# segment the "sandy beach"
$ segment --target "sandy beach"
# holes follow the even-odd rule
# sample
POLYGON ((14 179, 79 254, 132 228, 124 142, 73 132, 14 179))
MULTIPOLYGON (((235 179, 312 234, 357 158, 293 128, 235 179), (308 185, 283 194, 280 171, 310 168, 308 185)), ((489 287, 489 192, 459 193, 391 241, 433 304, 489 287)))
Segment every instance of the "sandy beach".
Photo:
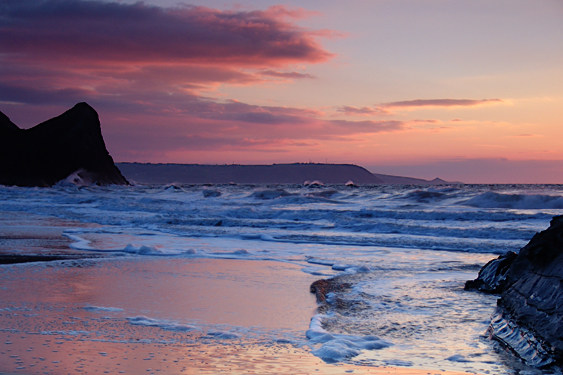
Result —
MULTIPOLYGON (((113 260, 59 261, 20 265, 3 266, 0 294, 2 302, 0 310, 0 373, 39 374, 95 373, 156 374, 230 373, 235 374, 342 374, 347 373, 370 374, 435 374, 443 371, 405 368, 358 366, 346 364, 328 364, 311 354, 308 348, 291 343, 292 335, 304 335, 315 306, 314 297, 308 293, 308 284, 313 277, 281 263, 229 260, 197 260, 179 261, 180 265, 194 270, 183 275, 182 280, 151 276, 132 285, 127 278, 139 276, 105 273, 97 274, 96 269, 113 260), (147 325, 132 325, 124 316, 134 311, 143 317, 158 316, 147 325), (232 273, 241 267, 247 268, 253 276, 245 280, 232 273), (269 341, 274 332, 278 335, 288 335, 288 340, 269 341), (195 330, 182 329, 184 322, 197 322, 195 330), (166 327, 166 322, 175 322, 179 327, 166 327), (205 276, 220 273, 221 280, 205 276), (211 327, 226 327, 216 334, 211 327), (186 312, 182 318, 170 310, 186 312), (260 268, 269 271, 257 274, 260 268)), ((163 272, 174 273, 167 267, 163 272)))
POLYGON ((91 258, 95 253, 75 251, 69 248, 70 240, 62 235, 64 230, 80 224, 47 217, 39 221, 32 215, 11 214, 4 216, 0 227, 3 255, 63 255, 69 259, 1 265, 0 278, 0 374, 140 373, 189 374, 201 373, 264 374, 342 374, 347 373, 370 374, 432 374, 444 371, 407 368, 363 366, 325 363, 294 338, 303 337, 316 308, 315 297, 309 291, 309 285, 319 277, 302 272, 299 266, 290 263, 228 259, 153 258, 149 260, 137 257, 91 258))

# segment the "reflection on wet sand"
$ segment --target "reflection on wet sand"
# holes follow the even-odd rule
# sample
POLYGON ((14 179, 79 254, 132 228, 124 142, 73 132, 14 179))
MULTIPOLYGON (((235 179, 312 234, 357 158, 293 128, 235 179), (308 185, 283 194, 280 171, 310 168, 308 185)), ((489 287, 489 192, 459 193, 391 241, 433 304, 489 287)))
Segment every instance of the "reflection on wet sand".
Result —
POLYGON ((0 280, 0 371, 19 374, 120 373, 138 374, 144 373, 189 374, 195 373, 272 374, 342 374, 346 372, 363 373, 427 373, 415 370, 345 365, 331 365, 312 355, 304 342, 304 334, 317 304, 307 286, 317 277, 301 272, 300 266, 281 262, 171 258, 153 259, 123 258, 8 265, 2 266, 0 280))
POLYGON ((61 337, 36 335, 31 346, 28 341, 31 335, 11 334, 0 331, 0 340, 3 344, 0 353, 0 365, 2 370, 19 374, 65 374, 69 373, 180 374, 215 374, 219 373, 240 374, 384 374, 411 375, 448 374, 455 375, 463 373, 429 371, 409 368, 371 367, 348 365, 333 365, 327 364, 304 349, 297 348, 289 344, 271 344, 263 345, 252 343, 230 345, 194 343, 158 344, 66 340, 61 337))

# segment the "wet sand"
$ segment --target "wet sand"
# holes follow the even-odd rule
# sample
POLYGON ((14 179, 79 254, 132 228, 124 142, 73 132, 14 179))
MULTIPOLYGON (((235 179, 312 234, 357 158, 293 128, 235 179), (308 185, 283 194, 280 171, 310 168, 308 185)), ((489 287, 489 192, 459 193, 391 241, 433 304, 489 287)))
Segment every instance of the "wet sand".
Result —
MULTIPOLYGON (((316 304, 315 296, 309 292, 309 285, 319 277, 303 273, 300 265, 279 262, 221 259, 120 257, 100 259, 70 259, 20 264, 0 265, 0 374, 69 374, 73 373, 178 374, 215 374, 220 373, 243 374, 448 374, 444 371, 403 368, 329 364, 312 355, 309 348, 303 345, 310 318, 315 314, 316 304), (146 316, 160 324, 151 325, 133 325, 130 317, 146 316), (187 329, 168 328, 162 322, 172 322, 180 327, 194 327, 187 329), (217 331, 227 333, 225 337, 217 335, 217 331)), ((81 224, 47 219, 39 226, 35 217, 32 225, 20 214, 11 218, 3 217, 0 229, 2 255, 88 257, 98 254, 78 252, 69 248, 70 241, 62 235, 63 229, 81 224)))
POLYGON ((44 217, 27 213, 3 212, 0 216, 0 264, 5 264, 69 259, 77 259, 97 257, 103 257, 100 253, 73 250, 70 246, 72 242, 69 238, 62 235, 65 229, 87 226, 75 221, 44 217))
POLYGON ((393 374, 401 375, 460 374, 467 374, 407 368, 354 366, 346 364, 333 365, 325 363, 305 350, 282 344, 265 346, 256 344, 234 345, 183 344, 177 345, 91 342, 85 341, 68 341, 55 337, 41 337, 31 346, 26 345, 26 338, 0 331, 0 341, 4 344, 8 340, 13 344, 7 345, 3 344, 0 353, 1 357, 3 374, 71 374, 75 373, 146 374, 215 374, 223 373, 236 374, 393 374))

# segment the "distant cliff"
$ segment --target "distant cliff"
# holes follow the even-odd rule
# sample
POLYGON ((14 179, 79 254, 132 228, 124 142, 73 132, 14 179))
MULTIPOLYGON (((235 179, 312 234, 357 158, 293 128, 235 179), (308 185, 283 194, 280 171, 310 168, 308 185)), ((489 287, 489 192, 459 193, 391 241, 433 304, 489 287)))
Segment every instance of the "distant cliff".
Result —
POLYGON ((117 166, 128 179, 135 182, 148 184, 177 183, 197 184, 202 183, 212 183, 265 184, 302 184, 306 181, 312 181, 316 180, 329 184, 344 184, 351 180, 357 185, 378 184, 383 182, 364 168, 349 164, 319 164, 307 163, 260 165, 208 165, 186 164, 152 164, 130 163, 118 163, 117 166))
POLYGON ((539 367, 544 367, 554 364, 563 365, 563 216, 558 216, 552 220, 549 228, 535 235, 527 245, 520 250, 518 254, 510 252, 486 264, 481 270, 477 279, 466 283, 466 289, 474 289, 500 295, 497 309, 492 318, 489 332, 491 336, 509 348, 527 363, 539 367))
POLYGON ((455 184, 453 185, 464 184, 461 182, 456 182, 446 181, 442 179, 438 178, 431 180, 427 180, 418 178, 406 177, 373 173, 376 177, 382 180, 384 184, 397 185, 420 185, 425 186, 432 185, 436 185, 455 184))
POLYGON ((61 115, 27 130, 21 129, 10 121, 6 115, 0 112, 0 184, 5 185, 30 186, 51 186, 62 180, 69 178, 76 182, 87 184, 94 183, 102 185, 109 184, 129 184, 115 165, 105 146, 101 131, 100 121, 95 110, 86 103, 80 103, 61 115))

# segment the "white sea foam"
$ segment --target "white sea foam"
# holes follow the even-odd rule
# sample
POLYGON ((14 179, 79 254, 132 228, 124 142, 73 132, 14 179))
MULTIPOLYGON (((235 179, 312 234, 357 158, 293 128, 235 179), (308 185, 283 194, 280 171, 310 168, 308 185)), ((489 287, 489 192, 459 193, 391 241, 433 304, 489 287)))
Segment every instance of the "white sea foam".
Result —
POLYGON ((312 318, 309 330, 305 333, 309 340, 307 344, 313 347, 312 353, 327 362, 332 363, 338 362, 358 356, 364 350, 377 350, 386 348, 392 345, 390 342, 383 340, 376 336, 372 335, 355 335, 333 334, 326 331, 322 326, 323 315, 319 314, 312 318))
POLYGON ((99 312, 120 312, 124 309, 113 307, 91 306, 86 306, 81 308, 88 311, 99 312))
POLYGON ((57 183, 57 186, 62 187, 74 186, 81 187, 90 186, 94 183, 91 173, 84 170, 85 169, 80 169, 70 174, 68 177, 67 177, 57 183))
POLYGON ((82 238, 77 235, 75 235, 67 233, 63 233, 63 236, 67 237, 73 241, 75 241, 74 242, 70 244, 70 247, 76 250, 82 250, 89 251, 96 250, 90 246, 90 241, 87 240, 82 238))
POLYGON ((182 324, 175 322, 167 320, 157 319, 144 316, 137 316, 133 317, 128 317, 129 324, 142 326, 155 327, 163 329, 169 331, 188 332, 196 329, 194 326, 182 324))
POLYGON ((160 255, 164 254, 163 252, 158 249, 157 248, 143 245, 139 246, 135 246, 134 244, 128 244, 123 250, 124 252, 137 254, 144 255, 160 255))
POLYGON ((233 332, 225 331, 221 331, 211 330, 207 332, 207 335, 220 340, 231 340, 236 339, 242 337, 238 334, 233 332))

